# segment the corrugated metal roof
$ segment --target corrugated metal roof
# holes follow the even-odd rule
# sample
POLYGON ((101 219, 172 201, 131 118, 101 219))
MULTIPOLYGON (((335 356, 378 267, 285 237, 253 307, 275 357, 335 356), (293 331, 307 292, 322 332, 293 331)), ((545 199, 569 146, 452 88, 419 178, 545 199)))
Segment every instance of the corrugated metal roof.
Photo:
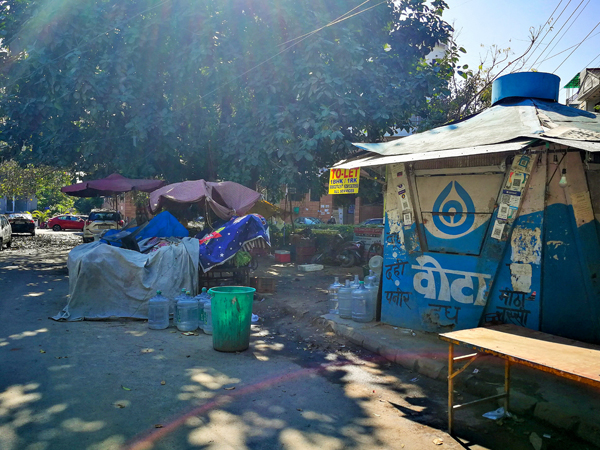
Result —
POLYGON ((406 162, 417 161, 464 156, 511 151, 517 151, 526 147, 536 139, 520 139, 515 141, 504 143, 473 147, 467 147, 458 149, 440 150, 423 153, 394 155, 385 156, 377 155, 369 156, 358 159, 339 161, 333 168, 349 169, 352 168, 374 166, 406 162))
MULTIPOLYGON (((585 144, 576 145, 572 142, 597 142, 600 146, 600 118, 598 114, 566 106, 561 104, 531 99, 526 99, 516 102, 496 105, 463 122, 436 128, 425 132, 412 135, 393 141, 381 143, 353 143, 357 147, 378 154, 352 161, 348 160, 337 163, 335 168, 371 166, 402 162, 478 154, 492 152, 518 150, 526 146, 534 139, 540 139, 580 148, 585 144)), ((596 145, 586 145, 585 148, 596 148, 596 145)))
POLYGON ((582 150, 593 152, 600 152, 600 142, 593 142, 576 140, 560 139, 545 137, 544 140, 555 143, 568 146, 582 150))

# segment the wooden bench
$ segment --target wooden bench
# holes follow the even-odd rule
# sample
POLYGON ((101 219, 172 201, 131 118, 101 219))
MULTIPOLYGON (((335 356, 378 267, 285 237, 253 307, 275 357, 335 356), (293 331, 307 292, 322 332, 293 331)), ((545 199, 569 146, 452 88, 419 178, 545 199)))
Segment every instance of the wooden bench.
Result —
POLYGON ((504 398, 504 411, 509 411, 510 377, 510 368, 512 363, 520 364, 547 372, 579 382, 600 388, 600 347, 512 325, 505 325, 476 328, 440 334, 440 339, 449 342, 448 371, 448 431, 452 436, 452 431, 454 410, 487 401, 504 398), (504 393, 462 404, 455 405, 453 400, 454 378, 463 371, 482 354, 489 354, 505 360, 505 374, 504 393), (454 357, 454 345, 465 345, 475 349, 476 353, 454 357), (466 361, 465 365, 455 371, 453 364, 466 361))

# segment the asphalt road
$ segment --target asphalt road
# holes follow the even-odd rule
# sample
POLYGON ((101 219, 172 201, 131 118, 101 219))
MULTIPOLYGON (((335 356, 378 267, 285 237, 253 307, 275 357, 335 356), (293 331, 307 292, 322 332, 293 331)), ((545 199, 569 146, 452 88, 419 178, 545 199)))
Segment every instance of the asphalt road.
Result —
POLYGON ((526 448, 527 441, 513 447, 502 429, 491 430, 484 447, 477 438, 482 418, 472 416, 475 440, 463 446, 445 433, 446 392, 444 383, 420 378, 365 351, 342 344, 326 347, 287 331, 282 318, 265 320, 253 328, 250 350, 231 354, 214 352, 210 335, 185 336, 172 327, 165 330, 149 330, 145 321, 56 322, 48 318, 63 309, 68 295, 67 250, 82 239, 76 233, 43 231, 35 238, 17 237, 12 249, 0 253, 0 450, 92 449, 277 449, 296 450, 319 449, 444 449, 526 448))

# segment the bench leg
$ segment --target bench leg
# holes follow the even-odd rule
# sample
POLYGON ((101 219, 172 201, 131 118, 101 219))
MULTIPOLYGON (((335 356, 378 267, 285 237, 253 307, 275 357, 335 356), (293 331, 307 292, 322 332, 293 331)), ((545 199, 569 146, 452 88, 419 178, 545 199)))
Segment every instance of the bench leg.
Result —
POLYGON ((509 403, 510 381, 510 362, 507 358, 505 361, 505 380, 504 391, 505 395, 504 402, 504 406, 505 414, 508 413, 509 409, 509 403))
POLYGON ((448 372, 448 433, 452 436, 453 414, 453 383, 454 385, 453 378, 454 380, 453 373, 454 351, 454 344, 450 342, 449 347, 448 372))

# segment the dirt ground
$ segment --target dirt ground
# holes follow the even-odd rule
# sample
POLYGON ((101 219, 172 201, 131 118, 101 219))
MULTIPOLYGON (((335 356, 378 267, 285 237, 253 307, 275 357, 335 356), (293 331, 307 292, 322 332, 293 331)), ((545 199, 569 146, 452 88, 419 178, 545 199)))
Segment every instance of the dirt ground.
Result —
POLYGON ((277 293, 256 296, 253 311, 260 319, 253 328, 250 351, 229 356, 212 351, 207 335, 185 337, 171 329, 149 334, 144 321, 116 321, 59 323, 46 319, 64 306, 68 294, 67 251, 82 241, 78 233, 47 232, 34 237, 17 237, 12 248, 0 254, 0 290, 13 296, 0 305, 6 325, 0 336, 0 356, 5 362, 0 373, 0 448, 13 450, 28 449, 81 448, 97 449, 146 448, 147 442, 155 442, 155 448, 223 448, 342 449, 408 449, 448 448, 532 450, 529 434, 552 434, 542 449, 592 449, 593 447, 532 420, 498 425, 480 417, 491 405, 464 411, 457 422, 464 432, 459 443, 446 434, 446 384, 405 370, 358 346, 352 344, 328 330, 320 316, 328 311, 327 288, 335 275, 344 278, 363 273, 361 268, 328 267, 318 272, 300 273, 294 264, 278 264, 270 257, 263 258, 253 275, 277 278, 277 293), (153 429, 154 424, 164 425, 166 431, 153 429))

